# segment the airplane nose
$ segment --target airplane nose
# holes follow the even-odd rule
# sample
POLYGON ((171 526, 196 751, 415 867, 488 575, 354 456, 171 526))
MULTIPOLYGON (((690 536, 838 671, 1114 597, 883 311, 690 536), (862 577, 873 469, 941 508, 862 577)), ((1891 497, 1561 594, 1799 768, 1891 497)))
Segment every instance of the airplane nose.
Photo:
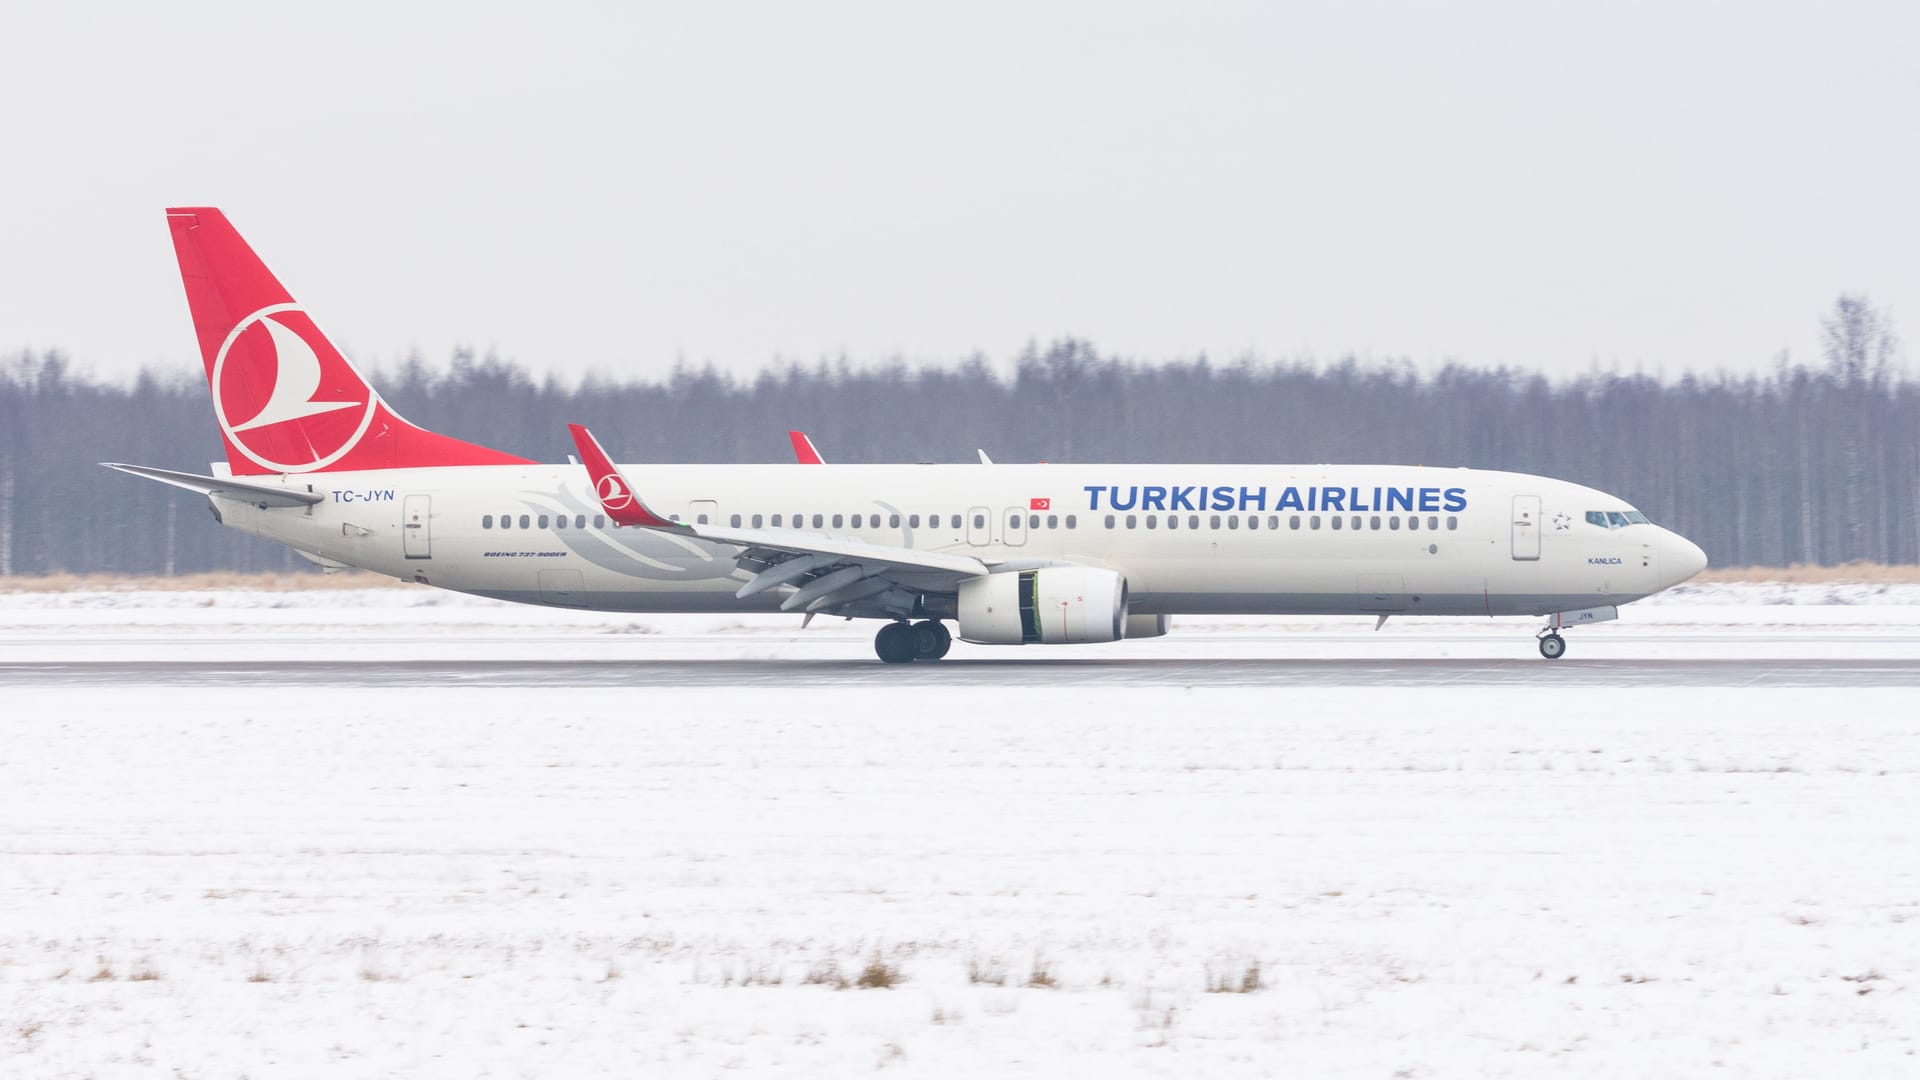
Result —
POLYGON ((1660 573, 1664 588, 1679 584, 1695 576, 1707 567, 1708 559, 1704 551, 1696 543, 1668 530, 1660 554, 1660 573))

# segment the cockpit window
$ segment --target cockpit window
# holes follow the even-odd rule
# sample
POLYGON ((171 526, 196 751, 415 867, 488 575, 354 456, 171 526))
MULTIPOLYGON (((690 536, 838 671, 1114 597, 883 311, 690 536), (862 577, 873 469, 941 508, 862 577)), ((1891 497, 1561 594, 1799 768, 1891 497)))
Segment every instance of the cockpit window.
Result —
POLYGON ((1630 510, 1625 512, 1609 511, 1587 511, 1584 516, 1587 523, 1603 528, 1615 529, 1627 527, 1632 524, 1650 524, 1649 519, 1642 512, 1630 510))

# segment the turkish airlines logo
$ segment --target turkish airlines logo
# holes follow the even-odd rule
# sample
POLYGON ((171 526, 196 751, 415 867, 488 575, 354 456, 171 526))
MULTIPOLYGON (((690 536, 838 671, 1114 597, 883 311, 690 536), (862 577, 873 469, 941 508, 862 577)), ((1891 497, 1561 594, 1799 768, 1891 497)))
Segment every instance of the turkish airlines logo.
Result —
POLYGON ((610 510, 621 510, 631 505, 634 497, 627 489, 618 475, 610 473, 600 478, 596 485, 596 492, 604 507, 610 510))
POLYGON ((297 304, 265 306, 240 321, 224 340, 214 364, 211 381, 216 418, 231 444, 250 460, 271 471, 293 473, 325 468, 348 453, 371 426, 377 397, 297 304))
POLYGON ((1050 510, 1050 498, 1030 498, 1030 510, 1050 510))

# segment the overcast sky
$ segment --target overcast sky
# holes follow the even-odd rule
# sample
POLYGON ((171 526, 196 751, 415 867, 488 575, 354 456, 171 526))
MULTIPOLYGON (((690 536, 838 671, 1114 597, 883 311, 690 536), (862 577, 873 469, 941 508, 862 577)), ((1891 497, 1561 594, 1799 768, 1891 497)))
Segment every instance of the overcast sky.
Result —
POLYGON ((5 4, 0 17, 0 354, 57 348, 108 376, 149 364, 196 371, 198 360, 161 210, 168 205, 220 205, 329 333, 359 359, 387 364, 416 349, 440 363, 461 343, 544 370, 655 377, 681 358, 746 371, 776 359, 1011 357, 1026 341, 1075 334, 1128 357, 1343 356, 1519 365, 1548 371, 1761 369, 1783 349, 1811 357, 1820 316, 1841 290, 1866 293, 1920 340, 1920 5, 1909 2, 1129 4, 269 4, 177 1, 161 4, 5 4))

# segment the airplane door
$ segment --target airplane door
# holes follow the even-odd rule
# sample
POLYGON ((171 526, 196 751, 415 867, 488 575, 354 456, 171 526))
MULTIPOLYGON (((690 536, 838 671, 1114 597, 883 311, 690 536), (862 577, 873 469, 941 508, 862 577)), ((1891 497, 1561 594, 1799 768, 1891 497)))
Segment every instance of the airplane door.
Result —
POLYGON ((691 504, 690 509, 692 522, 698 524, 719 524, 719 514, 716 500, 694 500, 691 504))
POLYGON ((1026 524, 1026 511, 1018 507, 1011 507, 1006 510, 1007 519, 1006 528, 1003 539, 1007 545, 1023 545, 1027 535, 1026 524))
POLYGON ((986 546, 990 541, 990 529, 991 513, 986 507, 972 507, 968 513, 967 539, 970 544, 976 546, 986 546))
POLYGON ((403 503, 403 552, 406 559, 426 559, 431 557, 430 541, 430 496, 423 494, 405 496, 403 503))
POLYGON ((1512 527, 1512 558, 1516 560, 1537 560, 1540 556, 1540 529, 1541 497, 1533 495, 1516 495, 1513 502, 1512 527))

